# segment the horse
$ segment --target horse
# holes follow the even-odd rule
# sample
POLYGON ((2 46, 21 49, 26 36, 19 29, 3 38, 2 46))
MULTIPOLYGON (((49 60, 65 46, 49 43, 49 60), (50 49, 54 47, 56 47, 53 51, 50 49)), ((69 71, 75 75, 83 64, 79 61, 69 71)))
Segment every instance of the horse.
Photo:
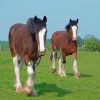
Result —
POLYGON ((65 26, 66 31, 57 31, 53 33, 51 40, 51 52, 50 56, 51 64, 51 71, 53 74, 56 70, 55 63, 57 56, 57 52, 59 52, 58 63, 58 74, 60 77, 64 77, 68 76, 66 75, 64 67, 65 67, 66 63, 66 56, 71 55, 72 55, 73 61, 73 68, 74 76, 75 78, 79 78, 80 76, 80 74, 77 68, 77 38, 78 24, 78 20, 79 22, 78 17, 76 20, 72 20, 72 19, 69 20, 69 24, 65 26))
POLYGON ((35 69, 36 67, 39 63, 41 58, 45 53, 46 49, 45 46, 47 30, 46 24, 47 20, 47 18, 45 15, 42 20, 36 16, 33 18, 29 18, 27 22, 25 24, 19 23, 12 25, 9 32, 9 44, 14 66, 15 74, 16 80, 15 78, 14 85, 17 93, 25 92, 23 93, 28 96, 33 96, 37 95, 37 94, 34 88, 34 81, 33 83, 35 76, 35 69), (20 74, 22 67, 22 66, 24 63, 27 67, 28 78, 24 86, 22 86, 20 79, 20 74))

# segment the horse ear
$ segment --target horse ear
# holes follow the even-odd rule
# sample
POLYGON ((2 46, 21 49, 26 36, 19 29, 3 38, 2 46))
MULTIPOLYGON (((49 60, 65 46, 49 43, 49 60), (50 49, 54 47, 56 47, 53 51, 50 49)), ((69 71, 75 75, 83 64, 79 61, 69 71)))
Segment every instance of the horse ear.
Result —
POLYGON ((72 20, 71 17, 69 21, 70 21, 71 24, 72 20))
POLYGON ((76 21, 78 23, 79 22, 78 17, 76 21))
POLYGON ((44 16, 43 20, 46 24, 47 20, 47 18, 48 17, 44 16))
POLYGON ((37 16, 35 16, 34 19, 34 24, 36 22, 37 18, 37 16))

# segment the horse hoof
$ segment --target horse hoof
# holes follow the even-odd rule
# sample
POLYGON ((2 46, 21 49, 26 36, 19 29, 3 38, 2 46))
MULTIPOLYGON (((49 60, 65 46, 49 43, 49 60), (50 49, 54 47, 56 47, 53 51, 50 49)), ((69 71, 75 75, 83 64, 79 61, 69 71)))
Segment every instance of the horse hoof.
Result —
POLYGON ((28 96, 37 96, 37 93, 31 89, 33 88, 31 87, 26 85, 23 87, 25 95, 28 96))
POLYGON ((61 77, 66 77, 67 76, 65 72, 66 71, 58 71, 58 75, 61 77))
POLYGON ((22 93, 23 91, 22 85, 21 87, 16 88, 16 93, 22 93))
POLYGON ((80 79, 80 73, 79 72, 74 74, 74 78, 78 79, 79 77, 80 79))
POLYGON ((64 73, 59 73, 57 74, 61 77, 65 77, 68 76, 64 73))
POLYGON ((60 77, 66 77, 68 75, 62 75, 64 74, 60 75, 60 77))
POLYGON ((51 72, 54 73, 56 72, 56 69, 55 68, 51 68, 51 72))
POLYGON ((37 96, 37 93, 32 91, 31 92, 26 94, 26 96, 37 96))

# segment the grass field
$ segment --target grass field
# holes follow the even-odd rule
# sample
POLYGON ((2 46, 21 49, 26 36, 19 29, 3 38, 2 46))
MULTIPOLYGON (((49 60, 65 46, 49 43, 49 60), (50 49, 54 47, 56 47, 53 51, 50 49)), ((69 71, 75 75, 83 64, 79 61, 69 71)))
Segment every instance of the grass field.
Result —
MULTIPOLYGON (((67 76, 66 78, 62 78, 58 77, 57 72, 55 74, 51 74, 50 69, 49 54, 49 52, 46 53, 46 54, 41 61, 41 62, 37 68, 37 75, 35 79, 35 88, 38 94, 38 96, 34 97, 27 97, 23 94, 18 94, 16 93, 14 87, 13 89, 14 72, 11 55, 10 56, 10 52, 6 51, 2 51, 1 53, 0 51, 0 100, 100 100, 100 53, 94 52, 78 52, 78 67, 80 71, 81 75, 80 79, 75 79, 73 78, 72 67, 72 61, 71 56, 70 56, 66 58, 67 62, 66 69, 67 76)), ((24 65, 23 68, 21 75, 22 79, 22 83, 24 84, 27 78, 26 68, 24 65)))

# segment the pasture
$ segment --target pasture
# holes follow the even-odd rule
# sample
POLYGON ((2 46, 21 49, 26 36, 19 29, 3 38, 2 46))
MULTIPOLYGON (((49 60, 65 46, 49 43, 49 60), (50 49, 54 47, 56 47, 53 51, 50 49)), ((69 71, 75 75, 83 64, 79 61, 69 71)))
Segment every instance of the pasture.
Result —
MULTIPOLYGON (((13 82, 15 77, 14 74, 14 70, 12 62, 12 59, 9 51, 0 51, 0 99, 3 100, 100 100, 100 53, 96 52, 84 52, 82 51, 78 52, 78 67, 81 74, 81 75, 80 79, 74 79, 72 71, 72 60, 71 56, 67 57, 66 59, 67 63, 66 68, 67 77, 65 78, 61 78, 57 75, 57 71, 54 75, 50 71, 50 66, 49 57, 48 59, 50 52, 48 51, 47 50, 46 54, 41 61, 38 67, 37 68, 37 72, 35 80, 35 88, 38 94, 38 96, 34 97, 27 97, 23 94, 17 94, 13 86, 13 82)), ((26 67, 24 65, 21 73, 22 77, 22 83, 24 84, 27 77, 26 67)))

